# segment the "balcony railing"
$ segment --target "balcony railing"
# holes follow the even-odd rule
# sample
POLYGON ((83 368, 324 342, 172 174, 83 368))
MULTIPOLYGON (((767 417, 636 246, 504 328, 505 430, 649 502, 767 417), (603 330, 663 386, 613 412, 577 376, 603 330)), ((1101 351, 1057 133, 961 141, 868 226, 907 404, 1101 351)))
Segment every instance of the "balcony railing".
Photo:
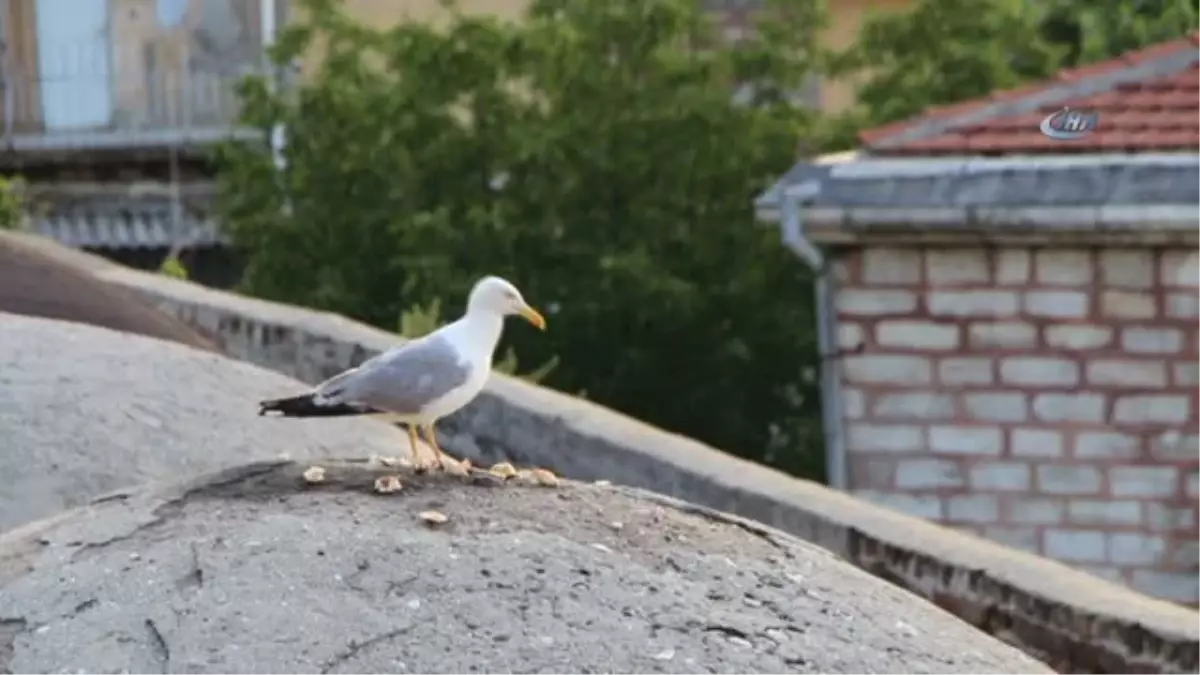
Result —
POLYGON ((235 128, 240 112, 240 103, 235 88, 243 75, 157 70, 141 73, 137 80, 113 73, 107 77, 82 75, 64 78, 43 78, 11 71, 2 74, 2 107, 4 144, 16 149, 63 148, 87 146, 154 145, 178 142, 208 142, 229 134, 235 128))
MULTIPOLYGON (((37 21, 19 18, 31 12, 9 13, 10 29, 0 43, 0 144, 19 150, 136 146, 212 140, 234 130, 241 109, 235 87, 244 75, 261 70, 263 63, 259 0, 178 0, 165 6, 152 0, 125 0, 109 2, 104 14, 69 17, 66 9, 76 5, 69 0, 59 0, 59 5, 38 3, 36 9, 54 5, 65 10, 38 16, 37 21)), ((24 0, 3 0, 3 6, 24 0)))

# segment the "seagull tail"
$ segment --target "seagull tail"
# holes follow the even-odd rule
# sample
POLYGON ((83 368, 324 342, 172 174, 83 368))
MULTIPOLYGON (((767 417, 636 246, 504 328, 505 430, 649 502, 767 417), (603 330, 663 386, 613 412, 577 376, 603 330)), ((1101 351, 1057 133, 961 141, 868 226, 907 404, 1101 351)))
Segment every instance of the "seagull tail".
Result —
POLYGON ((318 403, 313 392, 293 397, 263 401, 259 403, 259 410, 258 415, 262 416, 271 413, 284 417, 334 417, 370 414, 378 412, 371 408, 343 403, 318 403))

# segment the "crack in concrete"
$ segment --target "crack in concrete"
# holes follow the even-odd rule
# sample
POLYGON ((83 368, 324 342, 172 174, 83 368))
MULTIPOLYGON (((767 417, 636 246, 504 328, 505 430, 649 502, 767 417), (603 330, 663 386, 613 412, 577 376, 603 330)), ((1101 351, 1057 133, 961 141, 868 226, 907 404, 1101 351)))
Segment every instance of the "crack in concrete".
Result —
POLYGON ((714 522, 733 526, 768 543, 782 552, 787 559, 794 558, 791 546, 780 538, 777 532, 772 529, 736 515, 728 514, 712 508, 687 502, 646 490, 625 488, 634 497, 655 503, 714 522))
POLYGON ((719 633, 727 637, 733 637, 748 641, 753 634, 736 627, 725 624, 712 623, 708 623, 703 626, 702 632, 707 633, 719 633))
POLYGON ((190 544, 191 560, 191 565, 189 571, 177 581, 177 587, 181 588, 187 588, 192 587, 199 588, 203 586, 204 580, 204 570, 200 560, 198 545, 194 542, 190 544))
POLYGON ((346 649, 336 654, 323 665, 320 671, 322 675, 326 675, 339 666, 354 658, 362 652, 378 644, 405 634, 411 630, 415 624, 411 624, 405 627, 396 629, 374 636, 363 641, 351 640, 346 649))
POLYGON ((98 605, 98 600, 96 597, 92 597, 77 604, 71 614, 64 618, 69 618, 88 610, 98 605))
POLYGON ((119 542, 130 539, 143 531, 162 524, 168 519, 164 517, 156 517, 138 525, 130 531, 100 541, 85 543, 72 554, 71 559, 73 560, 86 552, 100 550, 119 542))
POLYGON ((649 618, 649 637, 656 640, 662 631, 690 634, 696 633, 718 635, 730 641, 741 640, 769 655, 779 656, 784 663, 792 667, 803 667, 812 663, 809 659, 794 654, 788 655, 780 654, 783 646, 780 633, 800 635, 806 633, 805 629, 786 619, 784 624, 766 626, 756 630, 747 630, 725 623, 688 620, 681 625, 659 622, 659 614, 649 618))
POLYGON ((90 597, 78 603, 70 612, 53 617, 46 621, 31 626, 26 618, 0 618, 0 674, 8 674, 11 661, 15 654, 15 641, 24 633, 37 630, 56 621, 62 621, 71 619, 97 606, 100 601, 95 597, 90 597))
POLYGON ((165 673, 171 672, 170 666, 171 656, 171 652, 169 647, 163 634, 152 619, 148 618, 144 620, 144 624, 149 633, 152 647, 154 652, 158 658, 160 663, 160 672, 165 673))
POLYGON ((15 642, 28 628, 28 622, 23 618, 2 618, 0 622, 0 673, 11 674, 10 665, 15 652, 15 642))
MULTIPOLYGON (((153 517, 124 533, 96 542, 89 542, 80 547, 71 555, 73 561, 86 552, 94 552, 136 536, 141 533, 162 525, 178 515, 189 500, 217 493, 222 489, 250 481, 257 477, 274 472, 287 462, 277 462, 251 464, 226 470, 187 485, 174 496, 165 500, 152 510, 153 517)), ((111 501, 114 497, 101 498, 102 501, 111 501)), ((123 498, 123 503, 130 503, 123 498)))

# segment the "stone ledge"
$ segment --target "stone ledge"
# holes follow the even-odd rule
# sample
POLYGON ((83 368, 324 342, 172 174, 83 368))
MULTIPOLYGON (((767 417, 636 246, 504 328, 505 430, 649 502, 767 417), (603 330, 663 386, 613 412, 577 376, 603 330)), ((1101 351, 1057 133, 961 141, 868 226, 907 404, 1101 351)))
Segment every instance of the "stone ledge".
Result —
MULTIPOLYGON (((731 456, 684 437, 660 430, 603 407, 496 374, 481 397, 445 423, 446 447, 480 464, 503 458, 547 467, 567 477, 585 480, 604 479, 661 493, 768 524, 820 545, 871 572, 932 601, 979 628, 1013 644, 1064 672, 1196 672, 1200 665, 1200 628, 1197 613, 1101 580, 1052 561, 972 537, 854 499, 846 495, 731 456)), ((335 315, 247 298, 124 268, 94 266, 97 276, 145 294, 162 308, 218 341, 228 354, 309 382, 317 382, 401 340, 396 336, 335 315)))

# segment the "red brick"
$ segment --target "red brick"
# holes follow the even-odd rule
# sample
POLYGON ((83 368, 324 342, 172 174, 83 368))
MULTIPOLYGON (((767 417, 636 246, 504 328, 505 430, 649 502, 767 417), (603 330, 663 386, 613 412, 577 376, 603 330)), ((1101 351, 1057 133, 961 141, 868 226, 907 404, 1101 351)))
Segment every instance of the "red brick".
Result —
MULTIPOLYGON (((877 268, 887 251, 849 255, 864 273, 841 285, 839 304, 861 313, 843 316, 845 332, 864 335, 865 350, 840 358, 843 371, 853 375, 843 393, 850 491, 875 496, 951 526, 999 517, 999 524, 986 524, 984 535, 1005 542, 1025 542, 1037 550, 1039 538, 1051 532, 1057 544, 1106 542, 1101 550, 1126 551, 1121 545, 1142 536, 1182 543, 1180 555, 1167 554, 1155 569, 1165 574, 1192 573, 1176 564, 1195 551, 1199 462, 1194 449, 1200 394, 1196 388, 1196 356, 1200 334, 1188 309, 1166 313, 1168 298, 1195 297, 1200 280, 1194 248, 1105 250, 1092 258, 1071 250, 1053 251, 1000 247, 985 258, 987 274, 947 271, 958 260, 980 259, 976 252, 922 249, 891 260, 903 268, 881 276, 877 268), (932 334, 910 329, 925 323, 954 330, 959 342, 927 343, 932 334), (897 293, 908 299, 902 306, 875 308, 863 295, 897 293), (1071 312, 1044 300, 1072 298, 1071 312), (1012 331, 985 339, 997 326, 1012 331), (1012 307, 1010 297, 1035 298, 1012 307), (879 341, 875 333, 891 331, 890 339, 879 341), (988 302, 965 302, 978 294, 988 302)), ((1129 571, 1151 568, 1109 561, 1097 564, 1129 571)))
POLYGON ((894 487, 895 461, 888 457, 855 454, 848 458, 848 469, 850 484, 857 489, 890 490, 894 487))

